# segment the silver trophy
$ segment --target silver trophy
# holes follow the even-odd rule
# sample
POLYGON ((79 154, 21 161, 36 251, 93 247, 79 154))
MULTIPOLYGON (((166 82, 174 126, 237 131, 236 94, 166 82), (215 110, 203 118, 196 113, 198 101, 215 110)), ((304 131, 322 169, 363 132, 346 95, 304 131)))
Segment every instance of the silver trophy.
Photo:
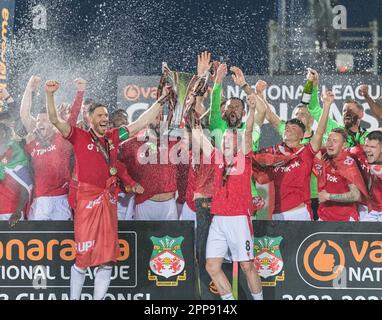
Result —
POLYGON ((169 91, 169 96, 166 103, 168 111, 167 117, 168 129, 167 134, 173 137, 182 137, 187 120, 187 114, 189 111, 190 96, 195 83, 195 76, 189 73, 173 71, 169 68, 166 62, 162 62, 162 76, 158 88, 157 99, 161 96, 164 87, 167 87, 169 91))

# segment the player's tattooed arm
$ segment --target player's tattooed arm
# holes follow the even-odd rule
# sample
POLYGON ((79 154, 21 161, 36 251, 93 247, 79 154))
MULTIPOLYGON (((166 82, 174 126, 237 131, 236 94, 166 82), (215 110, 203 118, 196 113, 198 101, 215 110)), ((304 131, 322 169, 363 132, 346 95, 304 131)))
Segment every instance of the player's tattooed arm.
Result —
POLYGON ((382 97, 375 101, 371 98, 369 94, 369 90, 367 85, 361 85, 360 89, 359 90, 359 94, 364 97, 373 113, 377 116, 376 117, 382 120, 382 97))
POLYGON ((71 129, 70 125, 66 122, 62 120, 58 117, 57 111, 54 100, 54 94, 59 88, 59 82, 54 80, 48 80, 45 85, 46 99, 47 112, 49 117, 50 122, 56 127, 65 138, 69 136, 71 129))
POLYGON ((329 198, 331 201, 344 202, 348 203, 351 202, 356 202, 360 200, 361 196, 361 194, 357 187, 355 185, 351 184, 349 187, 350 191, 346 193, 342 194, 330 194, 329 198))
POLYGON ((349 187, 350 191, 346 193, 339 194, 329 193, 324 190, 319 193, 319 199, 320 203, 322 203, 326 201, 331 201, 347 203, 358 202, 361 198, 361 194, 357 187, 353 184, 352 183, 349 187))

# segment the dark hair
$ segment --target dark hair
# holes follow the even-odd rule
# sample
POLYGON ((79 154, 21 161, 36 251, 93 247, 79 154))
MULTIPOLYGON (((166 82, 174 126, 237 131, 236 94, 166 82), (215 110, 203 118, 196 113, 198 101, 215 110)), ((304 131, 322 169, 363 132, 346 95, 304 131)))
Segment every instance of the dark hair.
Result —
POLYGON ((286 124, 286 125, 291 124, 298 125, 303 131, 304 133, 306 129, 306 128, 302 121, 298 120, 300 119, 294 118, 292 119, 287 121, 286 124))
POLYGON ((357 101, 353 99, 349 99, 351 98, 347 99, 346 99, 344 104, 348 103, 352 103, 356 105, 359 110, 363 112, 364 110, 363 106, 357 101))
POLYGON ((102 107, 107 109, 107 108, 104 104, 100 103, 95 103, 91 105, 89 109, 89 115, 92 115, 95 111, 98 108, 102 107))
POLYGON ((85 98, 83 103, 84 105, 95 104, 95 100, 91 98, 85 98))
POLYGON ((344 142, 347 142, 348 136, 347 132, 342 128, 335 128, 330 131, 336 133, 341 134, 342 137, 344 142))
POLYGON ((295 109, 299 109, 304 108, 308 109, 308 106, 304 104, 300 103, 295 107, 295 109))
POLYGON ((127 114, 126 110, 122 109, 118 109, 114 110, 111 114, 110 118, 112 119, 116 116, 121 114, 125 116, 127 116, 127 114))
POLYGON ((378 130, 376 130, 371 132, 367 135, 367 139, 370 140, 378 140, 382 145, 382 132, 378 130))
POLYGON ((243 110, 245 110, 245 104, 243 100, 239 98, 235 97, 231 97, 231 98, 225 100, 220 103, 220 109, 223 110, 222 107, 225 107, 229 100, 230 101, 238 101, 240 102, 242 107, 243 107, 243 110))

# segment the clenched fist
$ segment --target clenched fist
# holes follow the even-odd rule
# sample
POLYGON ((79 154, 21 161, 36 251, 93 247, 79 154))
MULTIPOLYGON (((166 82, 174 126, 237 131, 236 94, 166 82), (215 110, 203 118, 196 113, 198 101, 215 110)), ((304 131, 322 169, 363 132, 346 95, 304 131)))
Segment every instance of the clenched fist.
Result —
POLYGON ((38 77, 33 75, 29 80, 27 86, 30 90, 35 91, 36 91, 41 81, 41 78, 38 77))
POLYGON ((59 86, 60 86, 58 81, 54 80, 48 80, 45 85, 45 91, 48 93, 52 93, 52 94, 56 92, 59 88, 59 86))
POLYGON ((266 90, 268 86, 267 82, 263 81, 264 80, 261 80, 257 81, 257 82, 255 86, 256 94, 263 96, 264 95, 264 91, 266 90))
POLYGON ((74 80, 74 81, 76 88, 77 91, 85 91, 86 89, 86 87, 87 81, 83 79, 79 78, 77 79, 74 80))

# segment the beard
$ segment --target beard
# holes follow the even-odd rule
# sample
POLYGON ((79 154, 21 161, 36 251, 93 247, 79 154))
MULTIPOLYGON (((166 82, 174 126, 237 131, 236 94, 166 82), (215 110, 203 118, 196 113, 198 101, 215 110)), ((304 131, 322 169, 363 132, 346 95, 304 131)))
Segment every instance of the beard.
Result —
POLYGON ((241 118, 238 118, 235 113, 232 112, 227 114, 226 113, 225 118, 228 123, 228 126, 231 128, 236 128, 240 126, 241 122, 241 118))
POLYGON ((343 121, 346 129, 349 129, 354 126, 357 125, 359 119, 357 115, 351 113, 344 115, 344 119, 343 121))

